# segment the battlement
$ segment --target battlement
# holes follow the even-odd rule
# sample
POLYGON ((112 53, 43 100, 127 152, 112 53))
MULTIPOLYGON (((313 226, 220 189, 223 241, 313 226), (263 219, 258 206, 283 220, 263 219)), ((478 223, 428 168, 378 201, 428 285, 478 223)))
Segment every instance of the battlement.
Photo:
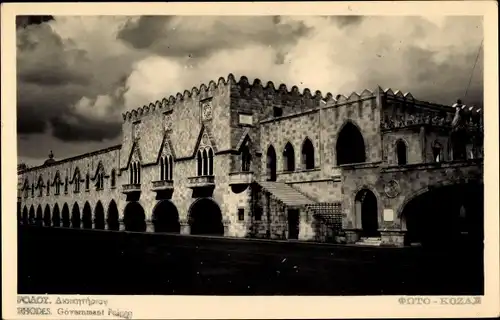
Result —
POLYGON ((211 97, 218 88, 230 86, 231 96, 239 98, 270 98, 281 101, 302 101, 313 100, 318 102, 322 101, 328 106, 341 105, 379 96, 413 104, 422 107, 427 107, 433 109, 439 109, 448 111, 452 110, 451 105, 443 105, 430 102, 417 100, 410 92, 403 93, 399 90, 394 91, 390 88, 382 89, 379 85, 374 91, 365 89, 359 93, 355 91, 348 95, 339 94, 335 96, 330 92, 323 95, 320 90, 316 90, 313 94, 311 89, 305 87, 302 91, 295 85, 288 89, 287 85, 282 83, 277 87, 272 81, 268 81, 265 86, 260 79, 255 78, 251 84, 249 80, 246 76, 241 76, 238 82, 233 74, 229 74, 226 78, 220 76, 217 82, 212 80, 207 85, 201 84, 199 88, 193 87, 191 91, 187 90, 155 102, 122 114, 124 121, 135 121, 146 115, 159 110, 166 111, 173 109, 175 105, 187 99, 194 99, 201 100, 211 97))

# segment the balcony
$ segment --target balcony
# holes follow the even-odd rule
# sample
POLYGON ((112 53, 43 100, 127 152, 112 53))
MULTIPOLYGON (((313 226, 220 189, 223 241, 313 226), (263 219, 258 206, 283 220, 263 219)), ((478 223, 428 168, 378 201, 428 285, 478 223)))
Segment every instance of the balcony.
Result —
POLYGON ((125 184, 127 185, 123 185, 123 188, 122 193, 126 194, 137 193, 141 192, 141 184, 125 184))
POLYGON ((162 180, 158 181, 153 181, 152 184, 152 190, 155 191, 164 191, 173 190, 174 188, 174 184, 173 180, 162 180))
POLYGON ((229 173, 229 184, 230 186, 235 185, 244 185, 252 183, 253 179, 253 172, 247 171, 249 172, 245 172, 241 171, 243 172, 235 172, 229 173))
POLYGON ((189 177, 188 180, 188 187, 193 189, 194 188, 202 188, 215 187, 215 181, 214 176, 198 176, 194 177, 189 177))

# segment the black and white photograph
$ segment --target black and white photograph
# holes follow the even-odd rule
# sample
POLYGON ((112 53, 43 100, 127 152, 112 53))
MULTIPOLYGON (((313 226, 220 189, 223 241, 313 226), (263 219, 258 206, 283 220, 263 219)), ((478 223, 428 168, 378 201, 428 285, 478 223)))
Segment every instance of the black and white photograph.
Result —
MULTIPOLYGON (((38 13, 15 14, 12 30, 13 100, 7 107, 2 97, 2 177, 8 155, 17 166, 17 181, 2 181, 4 188, 17 187, 16 195, 2 200, 11 202, 12 210, 2 209, 2 229, 13 233, 9 240, 18 273, 11 275, 17 298, 50 295, 119 296, 235 296, 344 297, 447 297, 472 305, 481 304, 491 280, 486 274, 487 231, 498 247, 498 210, 487 210, 485 186, 497 188, 498 177, 486 173, 486 160, 498 168, 498 155, 490 152, 485 132, 498 127, 498 100, 486 99, 485 78, 489 69, 497 70, 498 54, 486 51, 497 45, 497 39, 486 38, 485 14, 497 8, 486 4, 463 2, 472 9, 459 14, 424 10, 389 15, 380 13, 390 4, 379 3, 380 12, 366 12, 349 3, 314 13, 280 11, 279 3, 267 10, 231 11, 231 3, 219 3, 220 13, 177 13, 173 10, 124 13, 107 6, 106 14, 51 10, 48 4, 38 13), (13 141, 4 137, 5 109, 12 111, 13 141), (496 60, 490 68, 485 62, 487 53, 496 60), (17 215, 14 219, 13 202, 17 200, 17 215)), ((103 315, 54 307, 49 315, 66 318, 136 318, 124 312, 103 308, 103 315)), ((394 298, 395 307, 411 301, 394 298)), ((183 10, 196 9, 196 3, 185 4, 183 10)), ((498 95, 496 86, 487 93, 498 95)))

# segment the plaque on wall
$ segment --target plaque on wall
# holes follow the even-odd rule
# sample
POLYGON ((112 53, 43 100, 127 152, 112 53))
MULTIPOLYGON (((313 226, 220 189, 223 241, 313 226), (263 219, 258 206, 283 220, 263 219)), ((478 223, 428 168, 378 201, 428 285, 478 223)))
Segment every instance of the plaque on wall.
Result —
POLYGON ((398 182, 395 180, 391 180, 385 184, 384 189, 385 194, 390 198, 393 198, 399 195, 400 191, 400 187, 398 182))
POLYGON ((394 213, 393 209, 384 209, 383 212, 383 217, 384 221, 389 222, 393 222, 394 220, 394 213))

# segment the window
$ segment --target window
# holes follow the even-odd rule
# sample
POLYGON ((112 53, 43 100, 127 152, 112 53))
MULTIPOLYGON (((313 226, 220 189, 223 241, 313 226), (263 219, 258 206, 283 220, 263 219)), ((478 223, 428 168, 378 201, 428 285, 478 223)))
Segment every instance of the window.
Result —
POLYGON ((43 186, 44 188, 42 177, 40 176, 38 183, 39 195, 40 197, 43 196, 43 186))
POLYGON ((243 146, 241 150, 241 169, 243 172, 247 172, 250 171, 251 161, 251 155, 247 144, 243 146))
POLYGON ((116 171, 113 169, 111 172, 111 186, 113 189, 116 185, 116 171))
POLYGON ((198 151, 197 158, 197 170, 198 176, 214 175, 213 174, 213 159, 214 157, 213 150, 209 147, 202 150, 201 149, 198 151))
POLYGON ((69 181, 68 183, 68 178, 66 175, 65 182, 65 187, 64 185, 65 194, 69 193, 68 192, 68 187, 69 181))
POLYGON ((351 122, 347 122, 339 133, 336 144, 336 158, 338 166, 348 164, 362 163, 366 162, 365 146, 364 139, 361 133, 357 127, 351 122))
POLYGON ((170 155, 168 158, 169 170, 169 180, 173 180, 173 165, 174 167, 173 159, 170 155))
POLYGON ((80 173, 78 169, 77 169, 75 173, 73 181, 74 185, 74 192, 78 193, 79 191, 80 193, 80 173))
POLYGON ((46 186, 47 192, 47 196, 51 195, 50 194, 50 180, 47 180, 47 185, 46 186))
POLYGON ((273 116, 276 117, 281 117, 283 113, 282 108, 280 107, 274 107, 273 110, 273 116))
POLYGON ((34 189, 35 191, 34 183, 32 183, 31 188, 31 196, 34 197, 34 189))
POLYGON ((262 219, 262 208, 259 206, 255 206, 254 211, 254 215, 255 221, 261 221, 262 219))
POLYGON ((238 211, 238 220, 240 221, 244 221, 244 210, 243 208, 239 208, 238 211))
POLYGON ((295 170, 295 158, 294 151, 293 147, 289 141, 285 146, 283 153, 283 171, 285 171, 290 172, 295 170))
POLYGON ((406 143, 402 140, 398 140, 396 144, 396 149, 398 165, 406 165, 407 163, 407 150, 406 143))
POLYGON ((86 190, 89 190, 90 186, 90 177, 88 173, 86 175, 85 186, 86 190))
POLYGON ((164 159, 162 156, 160 159, 160 181, 166 180, 165 179, 165 171, 166 167, 164 163, 164 159))
POLYGON ((56 173, 55 184, 55 194, 58 195, 60 194, 60 187, 61 181, 59 172, 56 173))
POLYGON ((98 173, 97 178, 96 189, 98 190, 102 190, 104 187, 104 172, 100 171, 102 172, 98 173))
POLYGON ((141 172, 139 171, 141 170, 139 162, 132 162, 134 163, 130 163, 129 172, 130 184, 139 184, 141 183, 140 176, 141 172))
POLYGON ((307 169, 307 170, 316 168, 315 167, 314 151, 314 147, 312 143, 309 139, 306 139, 303 144, 302 149, 302 164, 303 168, 307 169))
POLYGON ((442 150, 442 146, 437 140, 435 141, 434 141, 432 145, 433 157, 435 162, 441 162, 442 160, 442 154, 441 156, 442 150))
POLYGON ((160 160, 160 180, 163 181, 169 181, 173 180, 173 158, 169 155, 165 156, 167 157, 161 157, 160 160))

